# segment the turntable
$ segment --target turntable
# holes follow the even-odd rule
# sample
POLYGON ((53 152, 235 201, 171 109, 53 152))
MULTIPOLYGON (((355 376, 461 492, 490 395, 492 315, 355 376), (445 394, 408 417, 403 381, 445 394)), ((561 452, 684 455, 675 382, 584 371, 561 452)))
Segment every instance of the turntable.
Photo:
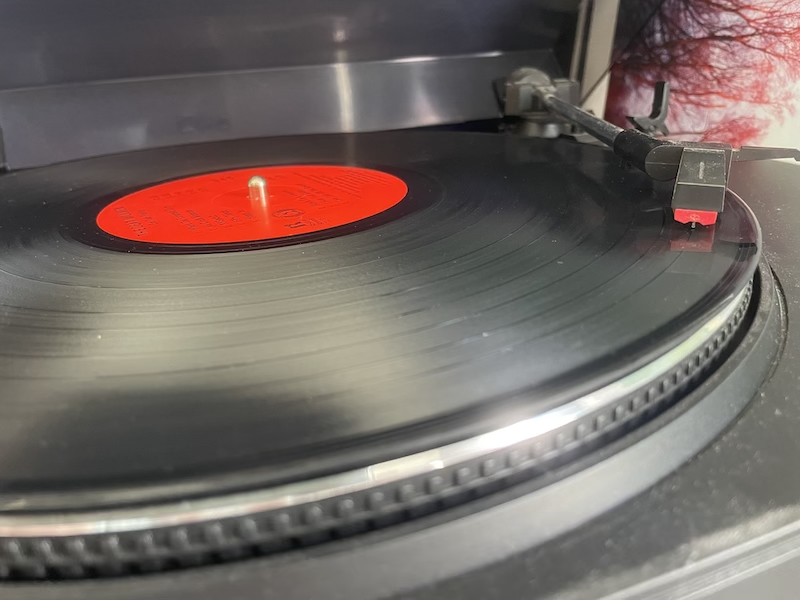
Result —
MULTIPOLYGON (((697 597, 740 592, 790 568, 796 554, 800 484, 791 475, 795 457, 798 277, 796 167, 761 159, 798 158, 797 150, 672 142, 652 134, 663 114, 624 131, 581 109, 576 97, 602 6, 509 3, 542 29, 524 52, 515 46, 530 33, 494 7, 461 20, 462 33, 508 28, 508 38, 436 37, 438 18, 470 14, 441 3, 387 4, 388 15, 357 1, 338 8, 209 3, 198 10, 214 34, 169 3, 137 13, 130 32, 74 21, 88 36, 71 51, 56 24, 88 13, 90 2, 47 12, 10 2, 12 59, 0 97, 6 167, 0 185, 0 598, 572 598, 697 597), (196 48, 151 62, 139 36, 170 26, 217 49, 204 72, 187 75, 204 54, 196 48), (38 75, 23 68, 34 31, 46 38, 47 67, 38 75), (298 64, 257 62, 253 51, 292 49, 298 64), (298 45, 296 33, 312 33, 333 23, 333 42, 298 45), (255 35, 271 10, 292 34, 255 35), (141 60, 126 62, 103 48, 142 48, 141 60), (318 104, 320 89, 335 90, 335 111, 318 104), (562 78, 566 34, 574 72, 562 78), (396 58, 412 49, 445 58, 396 58), (69 60, 79 49, 91 58, 85 66, 69 60), (405 39, 408 23, 426 23, 405 39)), ((119 6, 93 19, 120 22, 134 6, 119 6)), ((178 47, 183 36, 163 33, 160 42, 178 47)))

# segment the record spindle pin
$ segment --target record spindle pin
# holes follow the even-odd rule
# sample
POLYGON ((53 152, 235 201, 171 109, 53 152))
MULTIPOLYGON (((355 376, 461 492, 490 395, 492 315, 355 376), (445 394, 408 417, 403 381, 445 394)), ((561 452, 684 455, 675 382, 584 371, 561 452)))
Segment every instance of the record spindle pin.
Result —
POLYGON ((253 202, 257 202, 263 206, 266 206, 268 195, 268 185, 266 180, 262 177, 257 175, 250 178, 248 182, 249 196, 253 202))

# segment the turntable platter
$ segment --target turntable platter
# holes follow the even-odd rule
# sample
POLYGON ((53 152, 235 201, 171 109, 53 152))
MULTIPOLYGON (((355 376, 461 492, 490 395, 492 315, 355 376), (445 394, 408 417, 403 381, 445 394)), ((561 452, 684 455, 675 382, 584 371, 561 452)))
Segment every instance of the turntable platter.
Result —
POLYGON ((570 143, 445 132, 406 132, 236 141, 102 157, 0 176, 0 411, 0 488, 6 504, 27 510, 147 501, 269 486, 347 470, 461 440, 564 405, 639 368, 679 343, 747 289, 758 261, 758 227, 745 205, 732 197, 713 234, 676 227, 662 207, 661 189, 600 148, 570 143), (301 235, 180 244, 125 239, 98 227, 98 214, 115 201, 161 183, 204 174, 245 169, 247 175, 280 167, 290 170, 311 165, 370 169, 408 187, 401 200, 372 214, 301 235))

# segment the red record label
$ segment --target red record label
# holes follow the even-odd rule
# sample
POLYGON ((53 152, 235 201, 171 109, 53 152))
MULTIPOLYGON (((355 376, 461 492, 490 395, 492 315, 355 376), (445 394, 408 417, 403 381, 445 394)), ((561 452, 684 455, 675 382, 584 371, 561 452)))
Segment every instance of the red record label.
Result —
POLYGON ((98 226, 107 233, 125 239, 157 244, 214 244, 268 240, 321 231, 361 220, 387 210, 398 203, 406 196, 408 188, 399 177, 370 169, 336 166, 301 165, 297 166, 274 166, 226 171, 185 178, 153 186, 122 197, 103 208, 96 220, 98 226), (250 180, 260 176, 265 184, 263 188, 250 180))

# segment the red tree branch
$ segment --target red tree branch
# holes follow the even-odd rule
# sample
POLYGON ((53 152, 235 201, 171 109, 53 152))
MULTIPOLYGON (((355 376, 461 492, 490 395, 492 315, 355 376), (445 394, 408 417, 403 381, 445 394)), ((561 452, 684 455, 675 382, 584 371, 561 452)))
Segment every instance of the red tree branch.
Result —
MULTIPOLYGON (((626 123, 625 114, 649 112, 650 90, 656 81, 665 80, 672 84, 673 96, 668 124, 675 131, 692 132, 705 125, 702 138, 741 144, 757 143, 771 121, 779 121, 790 113, 794 92, 788 83, 800 79, 800 0, 666 0, 638 37, 631 42, 612 69, 607 118, 621 125, 626 123)), ((638 0, 624 0, 620 15, 641 14, 638 0)))

